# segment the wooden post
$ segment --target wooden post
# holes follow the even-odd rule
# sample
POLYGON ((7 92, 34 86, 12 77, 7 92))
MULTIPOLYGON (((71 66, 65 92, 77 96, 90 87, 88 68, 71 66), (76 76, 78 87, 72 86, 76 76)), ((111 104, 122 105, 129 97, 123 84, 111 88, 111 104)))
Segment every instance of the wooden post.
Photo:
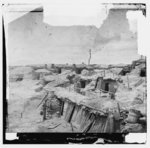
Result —
POLYGON ((120 106, 118 102, 117 104, 118 110, 119 115, 121 116, 120 110, 120 106))
POLYGON ((43 105, 43 121, 46 120, 46 101, 47 103, 46 99, 43 105))
POLYGON ((91 55, 91 49, 89 49, 89 54, 88 65, 90 65, 91 55))
POLYGON ((104 133, 111 133, 115 132, 114 129, 115 131, 114 126, 114 122, 115 124, 114 119, 114 115, 110 113, 109 113, 106 121, 104 129, 104 133))
POLYGON ((60 115, 62 116, 63 115, 64 107, 64 102, 65 101, 61 100, 61 108, 60 115))

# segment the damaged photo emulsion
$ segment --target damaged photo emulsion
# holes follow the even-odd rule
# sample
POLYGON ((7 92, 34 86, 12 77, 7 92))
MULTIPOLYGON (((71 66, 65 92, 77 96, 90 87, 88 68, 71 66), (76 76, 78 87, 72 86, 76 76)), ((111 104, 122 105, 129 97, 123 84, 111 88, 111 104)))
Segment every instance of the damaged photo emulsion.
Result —
MULTIPOLYGON (((113 135, 113 133, 146 133, 147 118, 146 109, 147 104, 146 65, 146 57, 138 54, 137 37, 138 39, 138 25, 139 17, 146 17, 146 5, 142 4, 101 4, 101 7, 88 14, 75 15, 71 16, 71 12, 60 15, 62 10, 68 10, 69 5, 66 6, 62 5, 56 7, 54 12, 50 8, 50 14, 44 5, 18 5, 12 4, 6 6, 6 10, 4 19, 6 39, 7 71, 7 116, 6 133, 79 133, 83 134, 97 133, 108 133, 113 135), (60 13, 54 13, 60 11, 60 13)), ((85 4, 85 9, 85 13, 87 8, 85 4)))

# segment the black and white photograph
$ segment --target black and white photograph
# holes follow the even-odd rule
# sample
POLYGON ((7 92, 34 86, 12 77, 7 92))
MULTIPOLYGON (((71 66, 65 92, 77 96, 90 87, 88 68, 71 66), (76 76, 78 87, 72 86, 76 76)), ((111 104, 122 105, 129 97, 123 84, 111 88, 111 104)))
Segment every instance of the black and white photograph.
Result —
MULTIPOLYGON (((6 3, 2 5, 3 9, 3 39, 5 43, 4 48, 6 55, 6 89, 6 97, 3 98, 3 116, 4 124, 3 129, 5 135, 16 133, 19 138, 18 143, 23 144, 29 143, 66 144, 111 144, 119 143, 126 144, 125 136, 129 134, 147 134, 147 56, 138 53, 138 42, 140 21, 146 19, 147 15, 147 8, 146 3, 108 3, 100 3, 100 1, 87 2, 82 0, 78 2, 66 0, 60 1, 56 0, 45 3, 6 3)), ((5 136, 5 143, 12 143, 5 136)), ((141 143, 146 144, 146 139, 141 143)))

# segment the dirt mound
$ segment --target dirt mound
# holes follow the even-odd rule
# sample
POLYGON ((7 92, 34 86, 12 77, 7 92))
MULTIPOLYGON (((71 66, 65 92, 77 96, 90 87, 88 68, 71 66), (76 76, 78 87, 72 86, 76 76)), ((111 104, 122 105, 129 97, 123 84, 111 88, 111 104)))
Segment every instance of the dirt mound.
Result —
POLYGON ((13 69, 9 72, 11 76, 12 75, 23 74, 25 74, 23 75, 28 74, 33 72, 33 69, 30 67, 18 67, 13 69))
POLYGON ((94 108, 98 110, 101 110, 105 112, 110 111, 118 110, 117 101, 113 100, 109 99, 111 98, 105 97, 100 97, 96 99, 94 99, 86 100, 85 105, 92 106, 90 107, 94 108))
POLYGON ((18 67, 11 69, 9 72, 9 80, 10 82, 21 81, 24 79, 33 79, 34 73, 34 72, 33 68, 29 67, 18 67))
POLYGON ((52 73, 48 70, 46 69, 38 69, 34 72, 39 73, 48 74, 52 73))

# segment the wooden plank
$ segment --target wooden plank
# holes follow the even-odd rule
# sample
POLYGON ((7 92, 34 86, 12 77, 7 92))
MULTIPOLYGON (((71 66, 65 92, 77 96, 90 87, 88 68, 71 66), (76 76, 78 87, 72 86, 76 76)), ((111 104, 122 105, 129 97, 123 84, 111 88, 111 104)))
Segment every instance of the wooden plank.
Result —
POLYGON ((95 114, 92 113, 90 118, 85 127, 82 131, 84 133, 90 132, 89 131, 93 124, 95 119, 95 114))
POLYGON ((80 105, 74 104, 76 105, 74 113, 72 118, 72 122, 76 121, 76 118, 80 107, 78 106, 80 105))
POLYGON ((61 100, 61 106, 60 115, 62 116, 64 112, 64 101, 61 100))
POLYGON ((84 127, 85 125, 86 127, 86 124, 90 118, 91 116, 91 115, 90 111, 86 110, 85 113, 85 118, 83 119, 81 124, 80 127, 81 131, 84 127))
POLYGON ((73 109, 72 110, 69 118, 68 121, 70 123, 74 113, 75 109, 75 104, 71 104, 73 105, 73 109))

